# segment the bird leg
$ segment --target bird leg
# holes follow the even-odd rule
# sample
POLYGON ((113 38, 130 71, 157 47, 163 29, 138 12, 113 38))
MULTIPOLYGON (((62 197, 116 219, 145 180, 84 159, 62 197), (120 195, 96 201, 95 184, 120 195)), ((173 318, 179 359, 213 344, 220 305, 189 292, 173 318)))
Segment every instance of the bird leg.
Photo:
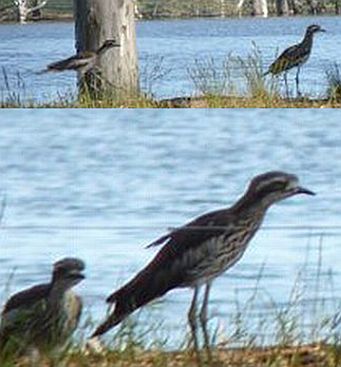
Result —
POLYGON ((286 93, 287 98, 289 99, 290 95, 289 97, 289 91, 287 77, 287 72, 284 72, 284 78, 286 93))
POLYGON ((208 360, 210 363, 212 359, 212 356, 210 347, 210 343, 209 334, 207 328, 207 323, 208 319, 207 314, 208 303, 209 297, 209 293, 211 288, 211 284, 210 282, 206 283, 206 284, 203 302, 202 305, 200 312, 199 317, 204 338, 204 346, 207 354, 208 360))
POLYGON ((301 97, 301 93, 299 89, 299 80, 300 68, 298 65, 297 69, 296 78, 295 77, 296 83, 296 87, 297 97, 301 97))
POLYGON ((188 314, 188 321, 190 326, 191 332, 191 336, 194 347, 199 365, 201 365, 201 361, 199 347, 197 333, 196 311, 196 305, 198 296, 199 288, 197 285, 194 289, 194 291, 193 296, 190 308, 188 314))

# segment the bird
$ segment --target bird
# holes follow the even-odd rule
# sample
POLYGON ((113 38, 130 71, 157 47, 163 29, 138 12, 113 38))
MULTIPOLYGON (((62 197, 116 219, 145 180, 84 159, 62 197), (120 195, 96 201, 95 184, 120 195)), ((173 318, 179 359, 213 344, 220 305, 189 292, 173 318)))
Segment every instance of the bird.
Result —
POLYGON ((124 285, 109 296, 106 300, 110 305, 114 306, 112 311, 93 333, 91 338, 99 337, 118 324, 136 310, 176 288, 193 288, 193 296, 188 315, 188 320, 195 352, 200 363, 200 354, 197 333, 197 306, 200 287, 205 286, 203 301, 199 315, 199 319, 204 339, 204 346, 207 352, 207 357, 211 359, 209 336, 207 329, 207 311, 210 292, 213 280, 235 264, 242 256, 248 244, 259 228, 267 210, 271 205, 279 201, 298 194, 314 195, 314 192, 300 186, 298 176, 280 171, 271 171, 259 175, 253 178, 244 194, 235 204, 228 208, 219 209, 202 215, 181 227, 172 230, 146 247, 162 246, 154 258, 134 277, 124 285))
POLYGON ((54 263, 51 282, 37 285, 19 292, 10 297, 4 306, 1 316, 0 325, 0 360, 11 357, 18 357, 26 354, 34 350, 41 354, 45 354, 58 348, 62 348, 66 344, 78 325, 82 310, 82 299, 70 289, 86 278, 83 273, 85 266, 83 261, 77 258, 64 258, 54 263))
POLYGON ((54 72, 62 72, 68 70, 74 70, 79 72, 82 76, 91 71, 97 67, 99 58, 109 49, 115 47, 120 47, 120 44, 115 40, 111 39, 106 41, 95 51, 86 51, 80 52, 73 56, 63 60, 52 63, 47 65, 46 69, 39 73, 54 72))
POLYGON ((270 66, 263 76, 270 74, 277 75, 284 72, 284 78, 287 94, 288 96, 288 90, 287 75, 287 71, 297 66, 296 79, 295 77, 296 85, 296 91, 298 96, 302 95, 299 90, 299 79, 300 69, 304 63, 308 60, 312 49, 313 41, 313 37, 315 33, 322 32, 326 31, 318 25, 313 24, 307 27, 303 40, 299 43, 289 47, 283 51, 280 55, 270 66))

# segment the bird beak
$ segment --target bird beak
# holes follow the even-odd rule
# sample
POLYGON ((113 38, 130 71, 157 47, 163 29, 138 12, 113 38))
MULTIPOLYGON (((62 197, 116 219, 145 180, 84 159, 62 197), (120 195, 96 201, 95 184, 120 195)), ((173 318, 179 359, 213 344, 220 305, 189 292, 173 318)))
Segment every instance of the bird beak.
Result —
POLYGON ((79 270, 71 272, 70 271, 70 276, 76 279, 82 280, 85 279, 85 275, 80 271, 79 270))
POLYGON ((326 30, 322 28, 321 29, 320 27, 319 32, 326 32, 326 30))
POLYGON ((317 194, 312 191, 302 187, 297 187, 295 191, 295 194, 302 194, 313 195, 313 196, 317 194))

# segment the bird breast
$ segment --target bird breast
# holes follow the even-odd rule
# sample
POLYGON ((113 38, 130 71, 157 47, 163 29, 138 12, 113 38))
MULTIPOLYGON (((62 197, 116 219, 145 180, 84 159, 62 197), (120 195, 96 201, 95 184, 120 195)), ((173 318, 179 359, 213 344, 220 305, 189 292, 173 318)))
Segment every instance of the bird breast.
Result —
POLYGON ((186 283, 182 286, 195 286, 203 284, 211 280, 220 275, 236 263, 243 255, 250 240, 258 228, 261 223, 252 223, 237 230, 225 232, 218 236, 213 237, 194 248, 184 254, 183 263, 187 269, 186 275, 186 283))
POLYGON ((80 298, 72 291, 65 292, 63 304, 64 322, 63 328, 66 335, 66 337, 72 334, 76 328, 78 324, 81 311, 82 305, 80 298))

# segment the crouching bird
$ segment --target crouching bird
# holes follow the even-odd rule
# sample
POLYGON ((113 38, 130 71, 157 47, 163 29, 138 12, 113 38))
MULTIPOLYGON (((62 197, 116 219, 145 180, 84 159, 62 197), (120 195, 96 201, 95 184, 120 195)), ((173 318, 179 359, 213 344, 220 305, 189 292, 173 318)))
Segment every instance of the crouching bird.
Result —
POLYGON ((40 73, 51 72, 62 72, 68 70, 72 70, 80 72, 81 75, 83 75, 97 67, 100 58, 105 52, 111 48, 116 47, 120 47, 120 45, 117 41, 113 40, 107 40, 95 51, 86 51, 80 52, 73 56, 63 60, 49 64, 46 69, 40 73))
POLYGON ((13 295, 6 303, 2 312, 0 327, 0 360, 9 357, 16 357, 27 353, 33 350, 37 350, 40 354, 44 354, 56 349, 65 345, 77 327, 80 318, 82 307, 82 303, 80 297, 70 290, 85 278, 82 272, 85 268, 85 264, 82 260, 75 258, 64 258, 54 264, 53 269, 52 278, 49 283, 37 285, 13 295))
POLYGON ((118 324, 134 311, 175 288, 187 287, 194 289, 192 302, 188 314, 188 318, 195 350, 200 364, 200 357, 197 333, 197 322, 196 315, 199 287, 205 286, 204 297, 199 316, 200 323, 204 339, 204 345, 209 359, 211 359, 209 335, 207 329, 207 309, 209 298, 209 294, 213 280, 235 264, 242 256, 249 242, 259 228, 267 210, 271 205, 281 200, 300 194, 314 195, 313 192, 300 186, 297 177, 291 174, 276 171, 262 174, 254 178, 243 196, 231 207, 210 212, 195 219, 184 226, 176 229, 158 239, 148 246, 164 245, 153 260, 130 281, 107 298, 107 302, 114 305, 113 311, 103 323, 95 331, 91 337, 99 336, 118 324))

